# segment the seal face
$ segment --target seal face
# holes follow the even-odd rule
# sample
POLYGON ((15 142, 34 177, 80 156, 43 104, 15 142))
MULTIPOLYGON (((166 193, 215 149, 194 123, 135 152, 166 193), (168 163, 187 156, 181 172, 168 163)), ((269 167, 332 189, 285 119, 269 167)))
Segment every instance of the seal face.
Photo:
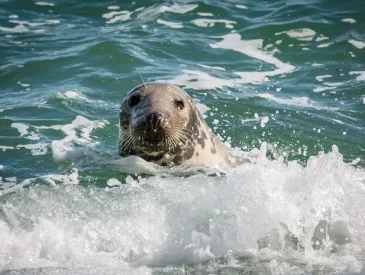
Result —
POLYGON ((185 91, 178 87, 170 84, 162 83, 145 83, 134 88, 125 95, 122 102, 120 110, 119 145, 119 152, 120 156, 126 157, 130 155, 136 155, 148 161, 156 163, 163 166, 168 166, 184 164, 191 164, 211 166, 217 164, 231 164, 232 162, 226 147, 220 141, 212 132, 197 109, 189 95, 185 91))

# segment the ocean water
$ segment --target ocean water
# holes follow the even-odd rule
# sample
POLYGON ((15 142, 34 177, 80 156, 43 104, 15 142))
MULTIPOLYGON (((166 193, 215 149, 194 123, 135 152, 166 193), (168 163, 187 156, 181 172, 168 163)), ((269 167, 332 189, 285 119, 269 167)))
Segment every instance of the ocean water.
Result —
POLYGON ((259 1, 234 0, 178 1, 39 1, 1 0, 0 8, 0 274, 365 274, 365 4, 364 0, 344 1, 315 0, 259 1), (192 96, 211 127, 233 149, 247 155, 253 161, 236 168, 173 167, 162 168, 134 157, 120 159, 117 154, 119 105, 124 94, 144 81, 173 83, 183 88, 192 96))

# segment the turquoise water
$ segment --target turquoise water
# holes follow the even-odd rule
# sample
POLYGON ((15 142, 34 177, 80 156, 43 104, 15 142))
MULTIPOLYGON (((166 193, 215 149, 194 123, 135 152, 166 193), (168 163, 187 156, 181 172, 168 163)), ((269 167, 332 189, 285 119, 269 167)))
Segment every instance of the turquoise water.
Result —
POLYGON ((361 1, 174 1, 0 1, 0 270, 24 273, 35 269, 39 272, 94 273, 153 273, 162 274, 192 272, 199 274, 253 272, 260 274, 323 274, 330 272, 357 274, 364 269, 365 140, 365 3, 361 1), (118 113, 122 95, 144 81, 165 81, 183 87, 195 100, 210 126, 231 146, 243 151, 254 160, 251 164, 219 172, 200 168, 163 169, 136 159, 119 159, 117 155, 118 113), (313 250, 311 243, 312 233, 321 218, 333 222, 343 219, 349 227, 352 241, 335 249, 327 235, 325 250, 313 250), (257 241, 273 229, 281 228, 280 222, 285 223, 298 238, 304 250, 258 248, 257 241))

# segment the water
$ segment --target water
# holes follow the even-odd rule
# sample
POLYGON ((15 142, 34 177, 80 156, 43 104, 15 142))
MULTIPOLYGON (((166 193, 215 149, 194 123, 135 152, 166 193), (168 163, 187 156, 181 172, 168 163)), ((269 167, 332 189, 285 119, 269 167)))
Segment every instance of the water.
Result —
POLYGON ((1 1, 0 6, 0 253, 0 273, 7 274, 363 274, 365 269, 365 110, 365 25, 363 1, 250 1, 226 1, 49 1, 45 2, 1 1), (123 94, 141 82, 146 81, 167 81, 183 87, 197 102, 208 123, 229 145, 248 154, 253 162, 234 169, 191 167, 164 169, 135 158, 119 159, 117 155, 118 109, 123 94), (333 225, 332 233, 323 223, 333 225))

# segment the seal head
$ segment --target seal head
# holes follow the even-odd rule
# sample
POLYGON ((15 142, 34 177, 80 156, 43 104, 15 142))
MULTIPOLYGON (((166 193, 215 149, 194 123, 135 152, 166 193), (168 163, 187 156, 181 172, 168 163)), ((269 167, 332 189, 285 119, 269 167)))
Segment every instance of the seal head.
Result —
POLYGON ((190 97, 185 91, 178 87, 170 84, 162 83, 145 83, 134 88, 124 96, 121 106, 120 113, 119 148, 119 154, 124 157, 131 155, 136 155, 148 161, 167 166, 185 164, 193 164, 211 166, 215 164, 230 163, 229 156, 227 149, 212 132, 207 125, 190 97))

